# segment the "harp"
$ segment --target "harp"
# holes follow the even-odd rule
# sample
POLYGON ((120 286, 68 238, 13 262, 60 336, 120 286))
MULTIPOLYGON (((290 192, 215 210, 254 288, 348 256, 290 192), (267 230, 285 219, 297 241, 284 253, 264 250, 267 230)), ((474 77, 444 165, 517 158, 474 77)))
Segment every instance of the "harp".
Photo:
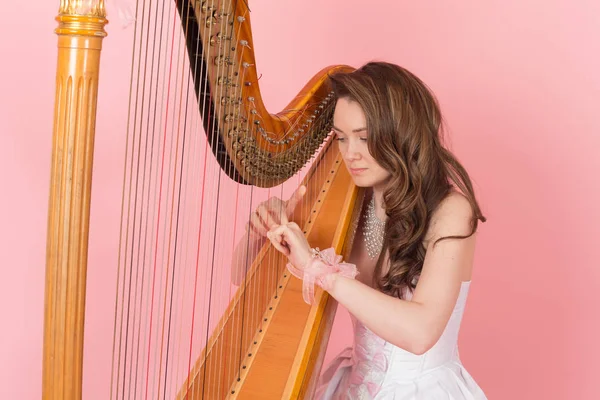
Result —
MULTIPOLYGON (((236 243, 254 255, 243 262, 243 277, 231 292, 231 274, 226 267, 240 230, 239 221, 254 208, 259 193, 275 194, 285 182, 304 183, 308 190, 291 218, 303 228, 313 246, 330 247, 343 254, 351 240, 360 197, 328 135, 334 106, 327 80, 328 73, 353 70, 347 66, 329 66, 316 74, 282 112, 270 115, 261 99, 247 1, 138 0, 135 9, 134 49, 126 157, 115 308, 115 328, 110 398, 245 399, 310 398, 322 363, 336 305, 328 295, 317 289, 313 306, 302 301, 302 283, 285 272, 285 259, 267 244, 236 243), (234 196, 235 206, 222 210, 234 196), (222 194, 230 186, 232 196, 222 194), (234 227, 222 228, 229 221, 234 227)), ((82 398, 83 348, 91 179, 101 47, 107 22, 104 0, 60 0, 58 20, 58 57, 47 244, 43 369, 43 399, 82 398)))

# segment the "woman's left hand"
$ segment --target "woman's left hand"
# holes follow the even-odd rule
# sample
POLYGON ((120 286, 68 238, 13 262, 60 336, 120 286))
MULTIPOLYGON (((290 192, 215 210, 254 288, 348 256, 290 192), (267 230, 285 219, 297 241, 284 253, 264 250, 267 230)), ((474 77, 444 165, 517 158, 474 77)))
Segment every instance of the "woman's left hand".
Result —
POLYGON ((293 222, 275 226, 267 233, 267 236, 276 249, 288 257, 290 263, 299 269, 304 269, 312 257, 311 248, 303 232, 297 224, 293 222))

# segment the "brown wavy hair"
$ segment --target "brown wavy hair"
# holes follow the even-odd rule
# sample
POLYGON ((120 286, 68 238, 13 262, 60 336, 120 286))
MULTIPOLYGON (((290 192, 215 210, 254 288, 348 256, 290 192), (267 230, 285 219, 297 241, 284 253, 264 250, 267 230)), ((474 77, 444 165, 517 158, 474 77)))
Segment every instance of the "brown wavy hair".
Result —
POLYGON ((441 112, 436 98, 425 84, 416 76, 402 67, 384 62, 371 62, 352 72, 333 74, 330 79, 336 99, 343 98, 357 102, 365 113, 368 134, 367 138, 369 151, 378 164, 392 174, 383 195, 383 204, 388 218, 386 223, 384 245, 374 271, 374 284, 383 292, 402 299, 405 287, 413 291, 423 266, 425 255, 424 239, 432 214, 453 189, 457 188, 468 200, 472 209, 471 233, 465 236, 449 236, 437 239, 434 246, 441 240, 468 238, 476 232, 478 221, 485 222, 475 196, 469 175, 453 154, 442 143, 443 132, 441 112), (383 258, 389 252, 390 270, 382 277, 383 258))

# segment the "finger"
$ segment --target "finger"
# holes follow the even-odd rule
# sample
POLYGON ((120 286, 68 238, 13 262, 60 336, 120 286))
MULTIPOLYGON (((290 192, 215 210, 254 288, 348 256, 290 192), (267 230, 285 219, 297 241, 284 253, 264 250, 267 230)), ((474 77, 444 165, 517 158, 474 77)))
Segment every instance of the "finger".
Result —
POLYGON ((268 229, 264 223, 263 222, 258 213, 254 212, 251 216, 249 224, 250 228, 251 229, 258 234, 262 236, 266 236, 268 229))
POLYGON ((280 216, 280 224, 285 225, 289 223, 289 221, 287 215, 287 210, 286 212, 282 212, 280 216))
POLYGON ((282 224, 287 223, 288 220, 286 214, 286 203, 276 197, 271 197, 268 201, 267 207, 269 211, 270 215, 273 219, 275 224, 279 225, 282 224))
POLYGON ((259 215, 266 229, 269 230, 275 225, 279 225, 281 222, 281 216, 284 212, 284 209, 282 208, 283 202, 279 199, 275 197, 271 197, 267 202, 261 203, 261 206, 257 208, 257 212, 259 215))
POLYGON ((269 229, 276 225, 279 225, 287 223, 287 218, 285 214, 285 211, 283 207, 279 206, 278 208, 272 209, 269 210, 269 215, 271 219, 272 223, 272 224, 269 225, 269 229))
POLYGON ((266 230, 257 228, 254 224, 248 223, 246 223, 246 230, 250 236, 265 237, 267 233, 267 231, 266 230))
POLYGON ((302 185, 297 189, 296 189, 288 201, 287 200, 286 211, 287 217, 291 216, 298 204, 302 199, 306 192, 306 186, 302 185))
POLYGON ((293 230, 295 229, 296 230, 301 231, 300 227, 299 226, 296 222, 291 222, 287 223, 287 226, 293 230))
POLYGON ((277 240, 273 239, 272 241, 271 239, 271 243, 276 250, 277 250, 286 256, 288 256, 290 255, 290 251, 289 249, 279 242, 277 240))
POLYGON ((287 256, 290 254, 290 250, 286 243, 284 234, 285 230, 285 226, 278 226, 274 229, 270 230, 267 234, 267 236, 275 248, 282 253, 287 256))
POLYGON ((276 225, 276 222, 273 216, 267 207, 260 207, 257 211, 257 215, 259 218, 265 229, 268 231, 275 225, 276 225))
POLYGON ((289 249, 290 245, 291 237, 291 231, 287 225, 277 225, 269 231, 268 235, 271 235, 272 237, 277 239, 277 241, 289 249))
POLYGON ((276 225, 272 227, 269 231, 269 235, 271 235, 274 237, 281 237, 284 239, 286 235, 285 234, 289 229, 287 225, 283 224, 279 225, 276 225))

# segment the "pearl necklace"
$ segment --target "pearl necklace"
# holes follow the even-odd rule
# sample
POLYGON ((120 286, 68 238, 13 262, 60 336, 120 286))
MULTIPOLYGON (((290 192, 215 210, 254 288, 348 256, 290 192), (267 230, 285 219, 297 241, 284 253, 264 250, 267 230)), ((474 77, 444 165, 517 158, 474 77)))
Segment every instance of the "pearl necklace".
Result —
POLYGON ((383 245, 385 229, 385 221, 380 221, 375 212, 375 201, 373 196, 367 207, 363 229, 363 233, 367 251, 369 257, 373 259, 378 256, 381 252, 383 245))

